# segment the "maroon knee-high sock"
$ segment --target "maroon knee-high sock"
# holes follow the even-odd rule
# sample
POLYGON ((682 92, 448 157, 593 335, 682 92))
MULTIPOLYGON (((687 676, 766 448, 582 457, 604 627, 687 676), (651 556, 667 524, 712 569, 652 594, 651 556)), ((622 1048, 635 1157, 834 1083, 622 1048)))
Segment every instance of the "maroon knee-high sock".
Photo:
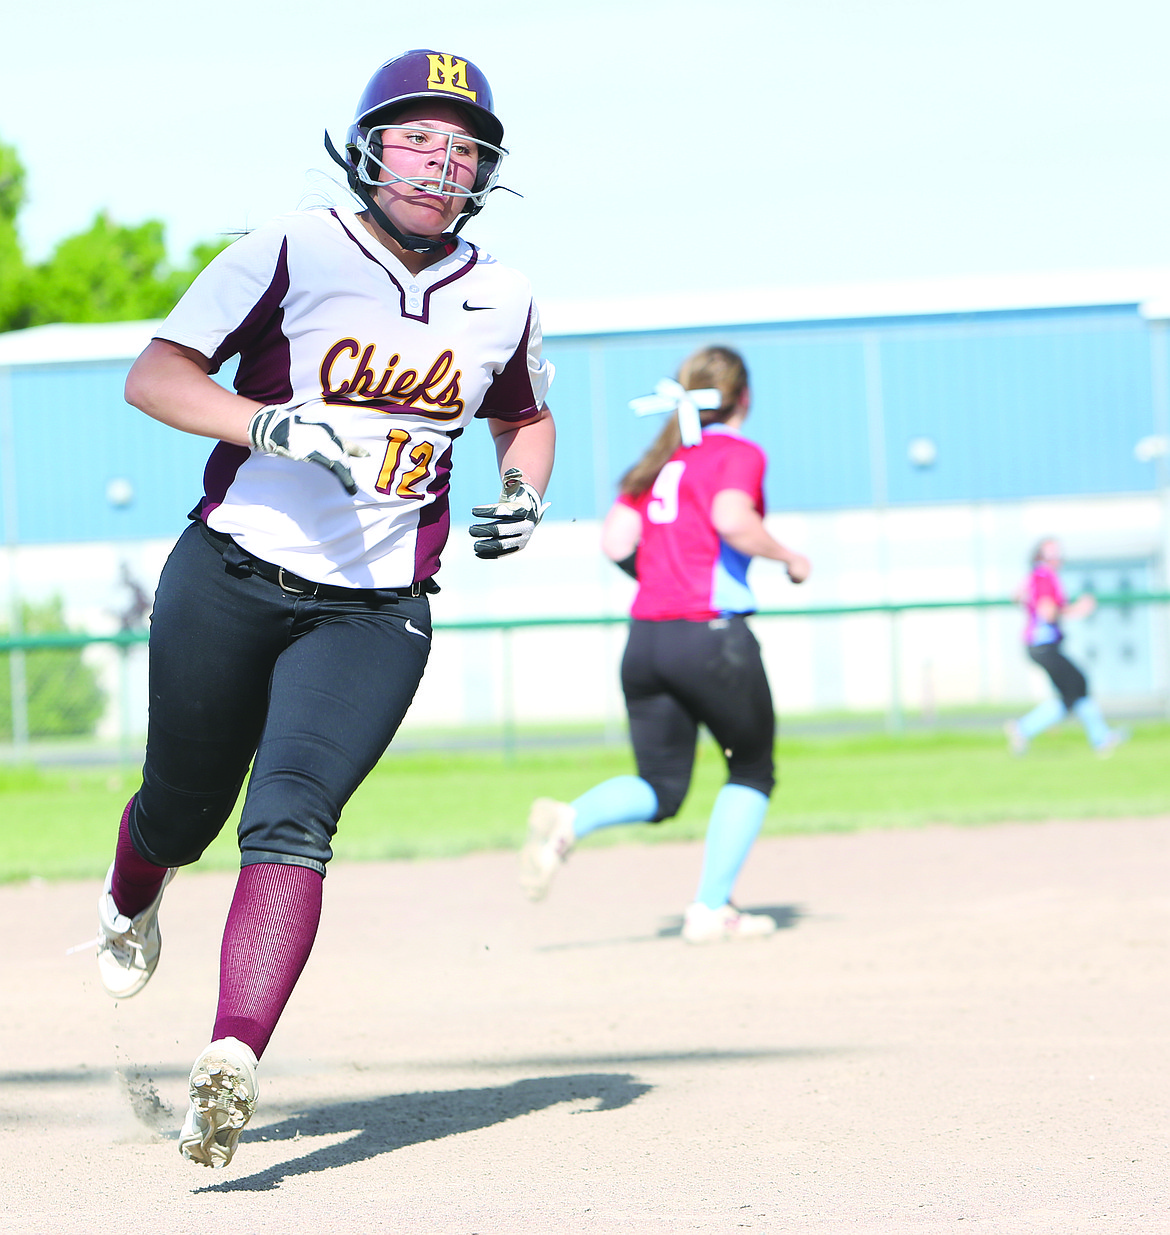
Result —
POLYGON ((151 863, 137 853, 131 841, 128 820, 136 798, 132 797, 125 808, 120 824, 111 883, 111 894, 115 905, 120 913, 132 918, 153 901, 160 890, 168 868, 151 863))
POLYGON ((303 969, 313 945, 321 913, 323 877, 315 871, 298 865, 262 863, 242 867, 225 927, 221 956, 219 1001, 212 1040, 232 1036, 245 1043, 260 1057, 303 969))

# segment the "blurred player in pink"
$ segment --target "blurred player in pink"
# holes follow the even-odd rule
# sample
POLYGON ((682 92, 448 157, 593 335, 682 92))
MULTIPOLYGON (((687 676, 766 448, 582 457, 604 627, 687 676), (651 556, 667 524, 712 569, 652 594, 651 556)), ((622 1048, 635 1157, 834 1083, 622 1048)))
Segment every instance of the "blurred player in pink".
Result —
POLYGON ((453 443, 476 418, 485 419, 495 442, 504 487, 499 501, 473 508, 475 553, 490 559, 522 549, 540 520, 555 441, 545 398, 552 370, 542 359, 540 326, 527 281, 457 235, 493 189, 504 149, 489 85, 475 65, 450 54, 418 49, 383 64, 365 88, 342 157, 328 145, 364 210, 314 209, 288 214, 238 239, 199 276, 130 371, 126 399, 169 426, 218 440, 205 470, 205 492, 164 568, 155 599, 150 642, 150 716, 142 785, 125 809, 111 869, 99 901, 99 971, 104 988, 117 999, 138 994, 155 971, 160 949, 158 906, 175 868, 197 861, 228 819, 251 767, 239 828, 241 871, 223 936, 218 1006, 210 1038, 190 1073, 190 1106, 178 1142, 184 1157, 209 1167, 226 1165, 257 1102, 257 1065, 312 948, 321 911, 323 879, 342 808, 385 750, 411 703, 431 650, 430 600, 450 524, 448 499, 453 443), (234 394, 209 376, 238 354, 234 394))
POLYGON ((649 410, 676 410, 644 456, 622 478, 619 497, 603 522, 602 551, 639 580, 621 675, 638 775, 611 778, 569 803, 539 798, 531 808, 528 839, 521 853, 521 885, 531 900, 542 899, 558 869, 581 838, 606 826, 667 820, 679 811, 690 784, 699 725, 705 725, 726 756, 728 777, 711 812, 698 891, 684 918, 683 937, 693 943, 767 935, 777 928, 772 917, 738 911, 731 903, 732 888, 763 823, 773 786, 774 711, 759 647, 744 618, 757 608, 745 576, 753 555, 781 562, 795 584, 809 577, 810 561, 774 539, 764 526, 763 480, 766 460, 762 450, 740 433, 752 402, 743 358, 728 348, 708 346, 684 361, 676 383, 660 382, 658 395, 634 401, 649 410))
POLYGON ((1057 696, 1044 701, 1018 720, 1009 720, 1004 726, 1011 752, 1017 756, 1025 754, 1032 739, 1061 720, 1071 712, 1080 721, 1091 745, 1100 756, 1108 755, 1126 736, 1123 731, 1110 728, 1095 701, 1089 697, 1086 675, 1061 652, 1062 620, 1090 616, 1096 608, 1095 598, 1088 592, 1069 604, 1059 578, 1062 556, 1060 543, 1053 538, 1040 541, 1032 556, 1032 571, 1017 596, 1027 612, 1024 640, 1029 658, 1048 673, 1057 696))

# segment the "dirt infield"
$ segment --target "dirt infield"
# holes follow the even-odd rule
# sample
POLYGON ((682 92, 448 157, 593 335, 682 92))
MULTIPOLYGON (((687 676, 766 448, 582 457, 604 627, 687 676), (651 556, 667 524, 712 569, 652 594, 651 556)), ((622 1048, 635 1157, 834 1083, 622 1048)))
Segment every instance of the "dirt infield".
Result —
POLYGON ((20 1232, 546 1232, 1170 1232, 1167 1059, 1170 1018, 1170 818, 786 838, 761 842, 740 885, 742 904, 773 909, 785 928, 770 940, 692 949, 678 939, 678 916, 698 873, 697 845, 585 849, 574 856, 547 904, 531 907, 515 891, 513 856, 494 853, 450 861, 337 866, 330 872, 319 944, 261 1068, 261 1105, 230 1168, 216 1174, 181 1161, 175 1142, 190 1061, 206 1041, 215 998, 218 941, 233 879, 185 872, 166 894, 162 966, 143 995, 116 1006, 98 988, 92 953, 66 956, 65 948, 94 935, 96 885, 26 885, 0 890, 5 930, 0 1017, 0 1137, 4 1166, 0 1230, 20 1232))

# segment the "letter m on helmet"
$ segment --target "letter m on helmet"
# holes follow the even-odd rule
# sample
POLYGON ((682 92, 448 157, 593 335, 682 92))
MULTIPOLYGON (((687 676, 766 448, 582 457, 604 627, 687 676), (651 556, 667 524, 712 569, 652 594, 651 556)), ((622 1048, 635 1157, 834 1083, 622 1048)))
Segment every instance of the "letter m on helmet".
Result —
POLYGON ((447 54, 431 53, 427 56, 430 67, 430 72, 427 81, 428 88, 462 96, 473 102, 477 100, 477 92, 467 86, 467 62, 447 54))

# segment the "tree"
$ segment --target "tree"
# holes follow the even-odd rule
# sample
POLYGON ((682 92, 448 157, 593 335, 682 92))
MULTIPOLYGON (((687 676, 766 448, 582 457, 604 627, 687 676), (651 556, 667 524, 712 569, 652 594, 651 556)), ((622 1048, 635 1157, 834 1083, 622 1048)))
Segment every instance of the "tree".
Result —
POLYGON ((16 219, 25 200, 25 171, 18 158, 15 149, 0 143, 0 329, 8 329, 7 323, 18 318, 28 300, 28 275, 16 228, 16 219))
POLYGON ((24 262, 15 226, 0 218, 0 330, 10 329, 27 324, 29 301, 29 274, 24 262))
MULTIPOLYGON (((207 260, 179 271, 167 269, 163 223, 153 219, 135 227, 121 225, 99 212, 89 230, 67 238, 58 245, 49 259, 30 273, 30 325, 64 321, 91 322, 150 319, 166 315, 207 260)), ((225 245, 207 246, 212 256, 225 245)))
POLYGON ((163 223, 152 219, 135 226, 120 225, 101 210, 88 230, 62 240, 45 262, 29 267, 21 250, 15 221, 25 199, 25 171, 14 148, 0 143, 0 331, 54 322, 92 322, 153 319, 167 314, 197 274, 229 241, 203 242, 194 246, 184 267, 172 268, 167 263, 163 223))
POLYGON ((20 162, 15 149, 0 143, 0 219, 13 225, 26 198, 24 185, 25 177, 25 170, 20 162))

